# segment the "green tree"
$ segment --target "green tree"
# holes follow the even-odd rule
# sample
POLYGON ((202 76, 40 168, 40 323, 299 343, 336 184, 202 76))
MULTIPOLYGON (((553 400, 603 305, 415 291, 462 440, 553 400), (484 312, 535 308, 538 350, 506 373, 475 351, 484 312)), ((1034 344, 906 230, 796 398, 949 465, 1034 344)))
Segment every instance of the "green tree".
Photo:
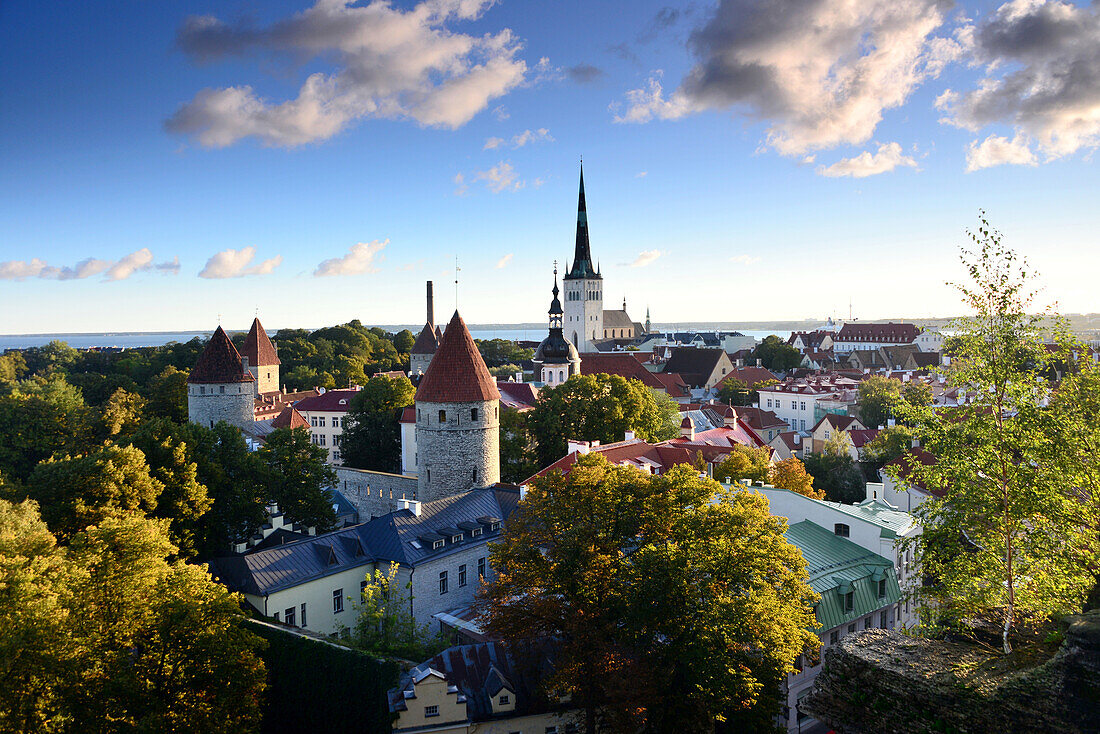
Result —
POLYGON ((926 382, 917 380, 911 380, 906 383, 902 389, 902 399, 915 406, 927 406, 932 404, 933 400, 933 390, 931 385, 926 382))
POLYGON ((21 352, 17 351, 13 351, 8 353, 0 355, 0 386, 9 386, 13 385, 25 375, 27 371, 27 364, 21 352))
POLYGON ((187 381, 188 373, 169 365, 151 379, 145 393, 148 400, 147 406, 149 417, 163 417, 181 424, 188 420, 187 399, 187 381))
POLYGON ((858 402, 860 419, 863 424, 869 428, 886 426, 888 418, 893 418, 896 410, 902 399, 902 382, 898 380, 877 375, 872 375, 860 383, 858 390, 858 402))
POLYGON ((402 354, 408 354, 415 343, 415 337, 410 330, 406 329, 394 335, 393 344, 396 351, 402 354))
POLYGON ((415 389, 407 377, 403 376, 396 378, 375 374, 353 397, 349 406, 344 432, 341 439, 341 456, 345 464, 356 468, 388 472, 398 472, 400 460, 400 419, 403 409, 414 403, 415 389))
POLYGON ((120 388, 115 391, 108 400, 100 414, 100 420, 102 424, 102 431, 106 438, 115 437, 125 429, 132 430, 143 418, 146 401, 139 395, 128 392, 120 388))
POLYGON ((869 481, 879 481, 881 469, 888 463, 909 452, 913 446, 914 430, 901 424, 881 431, 861 448, 860 462, 869 481))
POLYGON ((501 411, 499 428, 500 440, 500 458, 501 480, 505 482, 520 483, 538 471, 539 467, 536 461, 537 444, 527 421, 528 413, 505 408, 501 411))
POLYGON ((483 340, 477 338, 475 342, 487 366, 491 368, 507 364, 518 364, 531 359, 534 353, 533 349, 520 347, 513 341, 501 339, 483 340))
POLYGON ((757 404, 759 398, 758 391, 763 388, 777 383, 777 380, 762 380, 751 384, 732 378, 726 378, 721 384, 717 393, 717 397, 720 402, 736 406, 752 406, 757 404))
POLYGON ((38 377, 22 381, 8 395, 0 395, 0 469, 9 479, 21 481, 26 479, 38 463, 58 452, 79 452, 88 447, 92 440, 87 410, 80 391, 67 382, 62 374, 54 373, 46 377, 38 377))
POLYGON ((618 375, 595 374, 574 376, 558 387, 541 389, 536 407, 526 419, 537 442, 537 456, 540 466, 546 466, 565 455, 568 439, 608 442, 622 441, 626 431, 633 430, 639 438, 650 442, 670 439, 678 435, 678 407, 667 395, 651 390, 637 380, 627 380, 618 375))
POLYGON ((421 660, 432 657, 447 646, 440 633, 432 634, 429 625, 419 625, 412 613, 412 582, 408 581, 402 584, 399 579, 399 565, 395 563, 390 565, 386 573, 376 569, 367 573, 359 606, 359 615, 355 623, 351 639, 353 646, 380 657, 396 656, 411 660, 421 660))
POLYGON ((761 343, 756 346, 750 356, 751 359, 759 359, 763 367, 774 372, 785 372, 800 366, 803 356, 792 346, 775 335, 769 335, 763 339, 761 343))
POLYGON ((935 461, 929 465, 914 463, 910 468, 917 483, 943 491, 917 507, 925 530, 915 543, 922 573, 934 581, 916 591, 928 619, 991 617, 1000 624, 1004 651, 1010 653, 1012 632, 1018 624, 1039 625, 1056 615, 1079 609, 1093 583, 1098 559, 1097 504, 1084 499, 1086 475, 1095 472, 1095 455, 1076 457, 1059 444, 1095 433, 1095 415, 1074 410, 1074 387, 1054 400, 1060 412, 1042 407, 1053 395, 1045 374, 1050 359, 1067 357, 1073 348, 1063 333, 1056 333, 1054 355, 1044 345, 1043 313, 1034 314, 1033 274, 1027 264, 1002 242, 1002 237, 983 217, 977 231, 969 234, 976 248, 961 255, 970 283, 956 285, 972 315, 954 323, 953 357, 945 375, 948 386, 966 386, 970 402, 948 412, 925 407, 903 407, 904 414, 935 461))
POLYGON ((271 432, 257 454, 261 464, 269 499, 276 501, 289 520, 316 527, 320 533, 331 529, 336 521, 329 489, 336 484, 336 473, 326 462, 327 450, 310 442, 309 432, 303 429, 289 429, 283 428, 271 432))
POLYGON ((755 482, 762 482, 768 479, 770 472, 770 463, 771 451, 766 448, 757 448, 737 445, 732 447, 730 455, 714 468, 714 477, 723 482, 727 481, 738 482, 745 479, 755 482))
POLYGON ((204 569, 166 560, 177 553, 165 534, 165 523, 127 512, 103 518, 102 523, 77 534, 67 550, 60 548, 41 520, 32 501, 14 505, 0 499, 0 653, 0 730, 29 733, 181 731, 223 732, 256 731, 259 723, 259 699, 264 686, 264 668, 255 653, 261 642, 242 628, 238 598, 210 579, 204 569))
POLYGON ((849 453, 810 453, 804 460, 805 469, 813 478, 814 488, 823 491, 827 500, 851 504, 863 501, 866 497, 866 484, 863 474, 849 453))
POLYGON ((812 475, 807 472, 804 463, 794 456, 778 462, 772 467, 770 474, 770 483, 775 487, 792 491, 814 499, 825 499, 824 492, 814 488, 812 475))
POLYGON ((636 469, 611 465, 599 455, 582 456, 567 477, 557 472, 534 481, 520 511, 511 517, 500 542, 490 547, 494 576, 481 592, 482 619, 489 634, 510 640, 553 641, 557 647, 554 673, 545 683, 546 690, 568 695, 583 712, 586 732, 595 733, 600 712, 605 712, 614 731, 708 731, 724 714, 753 709, 764 722, 775 715, 779 698, 761 694, 766 689, 774 690, 798 654, 815 643, 812 603, 817 598, 805 581, 805 564, 799 552, 784 539, 785 521, 769 515, 765 498, 749 491, 727 491, 683 465, 662 476, 650 476, 636 469))

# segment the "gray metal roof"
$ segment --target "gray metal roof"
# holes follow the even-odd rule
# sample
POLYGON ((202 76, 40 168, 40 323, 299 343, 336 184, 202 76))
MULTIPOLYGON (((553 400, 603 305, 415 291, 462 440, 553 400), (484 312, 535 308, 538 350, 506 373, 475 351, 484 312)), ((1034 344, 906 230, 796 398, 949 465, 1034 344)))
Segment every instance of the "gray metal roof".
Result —
POLYGON ((471 490, 460 495, 424 503, 419 517, 405 508, 365 523, 246 555, 217 558, 210 562, 211 572, 233 590, 255 595, 265 595, 379 560, 390 561, 411 567, 499 537, 501 530, 491 531, 489 522, 508 517, 519 503, 518 487, 499 486, 491 488, 471 490), (453 529, 474 523, 484 531, 474 538, 465 528, 460 543, 451 543, 452 534, 447 534, 444 548, 434 550, 419 539, 447 528, 453 529))

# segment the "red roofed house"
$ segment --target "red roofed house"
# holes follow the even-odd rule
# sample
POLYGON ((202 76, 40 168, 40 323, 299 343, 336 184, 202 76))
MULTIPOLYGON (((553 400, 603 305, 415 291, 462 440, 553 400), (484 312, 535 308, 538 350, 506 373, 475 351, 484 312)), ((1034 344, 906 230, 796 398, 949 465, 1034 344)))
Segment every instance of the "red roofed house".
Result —
POLYGON ((244 366, 243 359, 223 329, 219 325, 188 376, 188 412, 190 421, 204 426, 213 427, 218 421, 225 421, 243 429, 249 427, 254 421, 255 378, 244 366))
POLYGON ((283 428, 296 429, 303 428, 308 430, 310 427, 309 423, 303 415, 292 406, 287 406, 272 422, 272 429, 278 429, 283 428))
MULTIPOLYGON (((819 453, 823 450, 826 443, 840 433, 847 433, 854 429, 861 430, 867 427, 854 417, 837 415, 829 413, 823 416, 811 430, 812 452, 819 453)), ((854 457, 858 460, 858 454, 854 457)), ((851 442, 851 436, 848 441, 851 442)))
POLYGON ((685 383, 693 388, 708 390, 712 388, 733 370, 734 366, 726 352, 721 349, 715 349, 691 347, 678 347, 673 349, 670 357, 663 370, 665 374, 678 373, 685 383))
POLYGON ((280 392, 280 379, 279 370, 280 362, 275 348, 259 320, 255 318, 243 345, 241 354, 244 359, 244 368, 250 372, 255 380, 256 392, 261 395, 280 392))
POLYGON ((834 338, 833 349, 835 353, 845 353, 857 350, 875 349, 882 346, 913 344, 921 333, 919 328, 909 323, 845 323, 834 338))
POLYGON ((317 395, 306 398, 295 403, 294 407, 308 423, 313 443, 326 449, 328 464, 342 464, 340 444, 343 431, 346 426, 346 418, 353 398, 360 388, 355 388, 322 391, 317 395))
POLYGON ((690 391, 679 375, 650 372, 634 353, 626 352, 605 353, 589 352, 581 354, 581 374, 601 374, 617 375, 627 379, 636 379, 652 389, 666 394, 680 402, 690 399, 690 391))
POLYGON ((463 320, 456 310, 427 369, 420 381, 415 397, 418 482, 417 499, 423 502, 459 494, 473 488, 490 486, 499 482, 499 427, 500 393, 463 320))

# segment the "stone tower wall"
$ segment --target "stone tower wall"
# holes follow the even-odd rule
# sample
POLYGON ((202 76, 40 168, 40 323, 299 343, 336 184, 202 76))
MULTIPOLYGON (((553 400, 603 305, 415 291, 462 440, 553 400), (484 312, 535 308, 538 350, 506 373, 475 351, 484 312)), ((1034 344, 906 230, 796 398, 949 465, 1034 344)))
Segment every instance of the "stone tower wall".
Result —
POLYGON ((276 392, 280 392, 280 369, 279 365, 275 365, 259 366, 249 365, 248 370, 255 379, 254 385, 256 394, 276 392))
POLYGON ((464 403, 416 403, 417 417, 416 428, 418 481, 417 500, 428 501, 461 493, 473 488, 489 486, 499 482, 499 400, 464 403), (445 412, 446 420, 440 424, 440 410, 445 412), (471 410, 477 410, 477 418, 471 418, 471 410))
POLYGON ((410 365, 409 372, 410 378, 418 374, 426 373, 429 365, 434 355, 430 354, 410 354, 410 365))
POLYGON ((220 421, 224 421, 242 428, 254 423, 254 383, 250 382, 221 384, 188 384, 188 412, 190 422, 209 427, 220 421))

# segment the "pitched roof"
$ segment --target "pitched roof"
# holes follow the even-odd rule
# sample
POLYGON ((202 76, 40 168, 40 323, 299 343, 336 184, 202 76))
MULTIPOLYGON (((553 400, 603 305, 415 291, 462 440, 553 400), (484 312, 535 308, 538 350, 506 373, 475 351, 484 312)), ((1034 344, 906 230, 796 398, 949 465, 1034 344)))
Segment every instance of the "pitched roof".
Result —
POLYGON ((687 384, 693 386, 702 386, 723 357, 728 358, 725 352, 720 349, 689 347, 677 347, 672 349, 672 353, 664 369, 665 373, 679 373, 687 384))
POLYGON ((334 389, 299 401, 294 404, 295 409, 301 412, 313 411, 348 412, 352 399, 358 391, 357 389, 334 389))
MULTIPOLYGON (((695 451, 669 443, 665 444, 650 444, 638 438, 591 448, 590 453, 603 455, 611 464, 635 466, 641 468, 656 469, 660 474, 678 464, 691 464, 695 457, 695 451)), ((526 481, 556 470, 568 474, 579 457, 579 451, 569 454, 543 469, 526 481)))
POLYGON ((910 343, 916 339, 920 331, 915 325, 908 323, 845 323, 835 338, 837 342, 889 342, 910 343))
POLYGON ((742 420, 751 428, 755 430, 764 430, 781 426, 786 427, 788 423, 778 417, 775 412, 751 406, 739 406, 734 409, 738 418, 742 420))
POLYGON ((605 329, 614 328, 634 328, 634 323, 625 310, 603 310, 603 325, 605 329))
POLYGON ((743 383, 748 386, 767 381, 775 381, 778 379, 776 375, 765 368, 753 366, 739 367, 735 367, 715 385, 716 390, 729 380, 734 380, 743 383))
POLYGON ((637 379, 648 387, 658 390, 665 389, 664 383, 653 373, 646 369, 642 363, 630 352, 603 353, 599 352, 587 352, 581 354, 581 374, 600 374, 617 375, 627 379, 637 379))
POLYGON ((881 431, 877 429, 849 429, 848 434, 854 448, 859 449, 873 440, 881 431))
POLYGON ((532 383, 512 382, 504 380, 497 380, 497 387, 501 394, 501 402, 504 407, 522 411, 532 409, 537 402, 539 391, 532 383))
POLYGON ((841 431, 848 431, 854 429, 863 429, 862 424, 855 418, 851 416, 843 416, 831 413, 826 413, 811 430, 816 431, 818 427, 827 422, 834 430, 841 431))
POLYGON ((243 368, 241 355, 220 325, 216 330, 199 357, 188 378, 189 383, 197 384, 254 382, 253 376, 243 368))
POLYGON ((439 340, 437 336, 436 331, 430 323, 426 323, 414 343, 409 354, 427 355, 434 354, 438 347, 439 340))
POLYGON ((309 424, 301 414, 292 406, 287 406, 282 411, 272 422, 272 427, 276 429, 283 428, 289 428, 293 429, 300 428, 309 428, 309 424))
POLYGON ((481 402, 500 399, 500 393, 463 320, 456 310, 430 363, 419 384, 415 398, 416 402, 450 403, 481 402))
POLYGON ((242 355, 248 358, 250 366, 272 366, 281 364, 274 347, 258 318, 255 318, 243 345, 242 355))
POLYGON ((902 482, 927 492, 941 497, 946 493, 941 489, 928 489, 913 479, 912 465, 918 463, 925 466, 932 466, 935 462, 935 457, 925 449, 917 447, 889 462, 884 467, 896 467, 898 476, 902 482))

